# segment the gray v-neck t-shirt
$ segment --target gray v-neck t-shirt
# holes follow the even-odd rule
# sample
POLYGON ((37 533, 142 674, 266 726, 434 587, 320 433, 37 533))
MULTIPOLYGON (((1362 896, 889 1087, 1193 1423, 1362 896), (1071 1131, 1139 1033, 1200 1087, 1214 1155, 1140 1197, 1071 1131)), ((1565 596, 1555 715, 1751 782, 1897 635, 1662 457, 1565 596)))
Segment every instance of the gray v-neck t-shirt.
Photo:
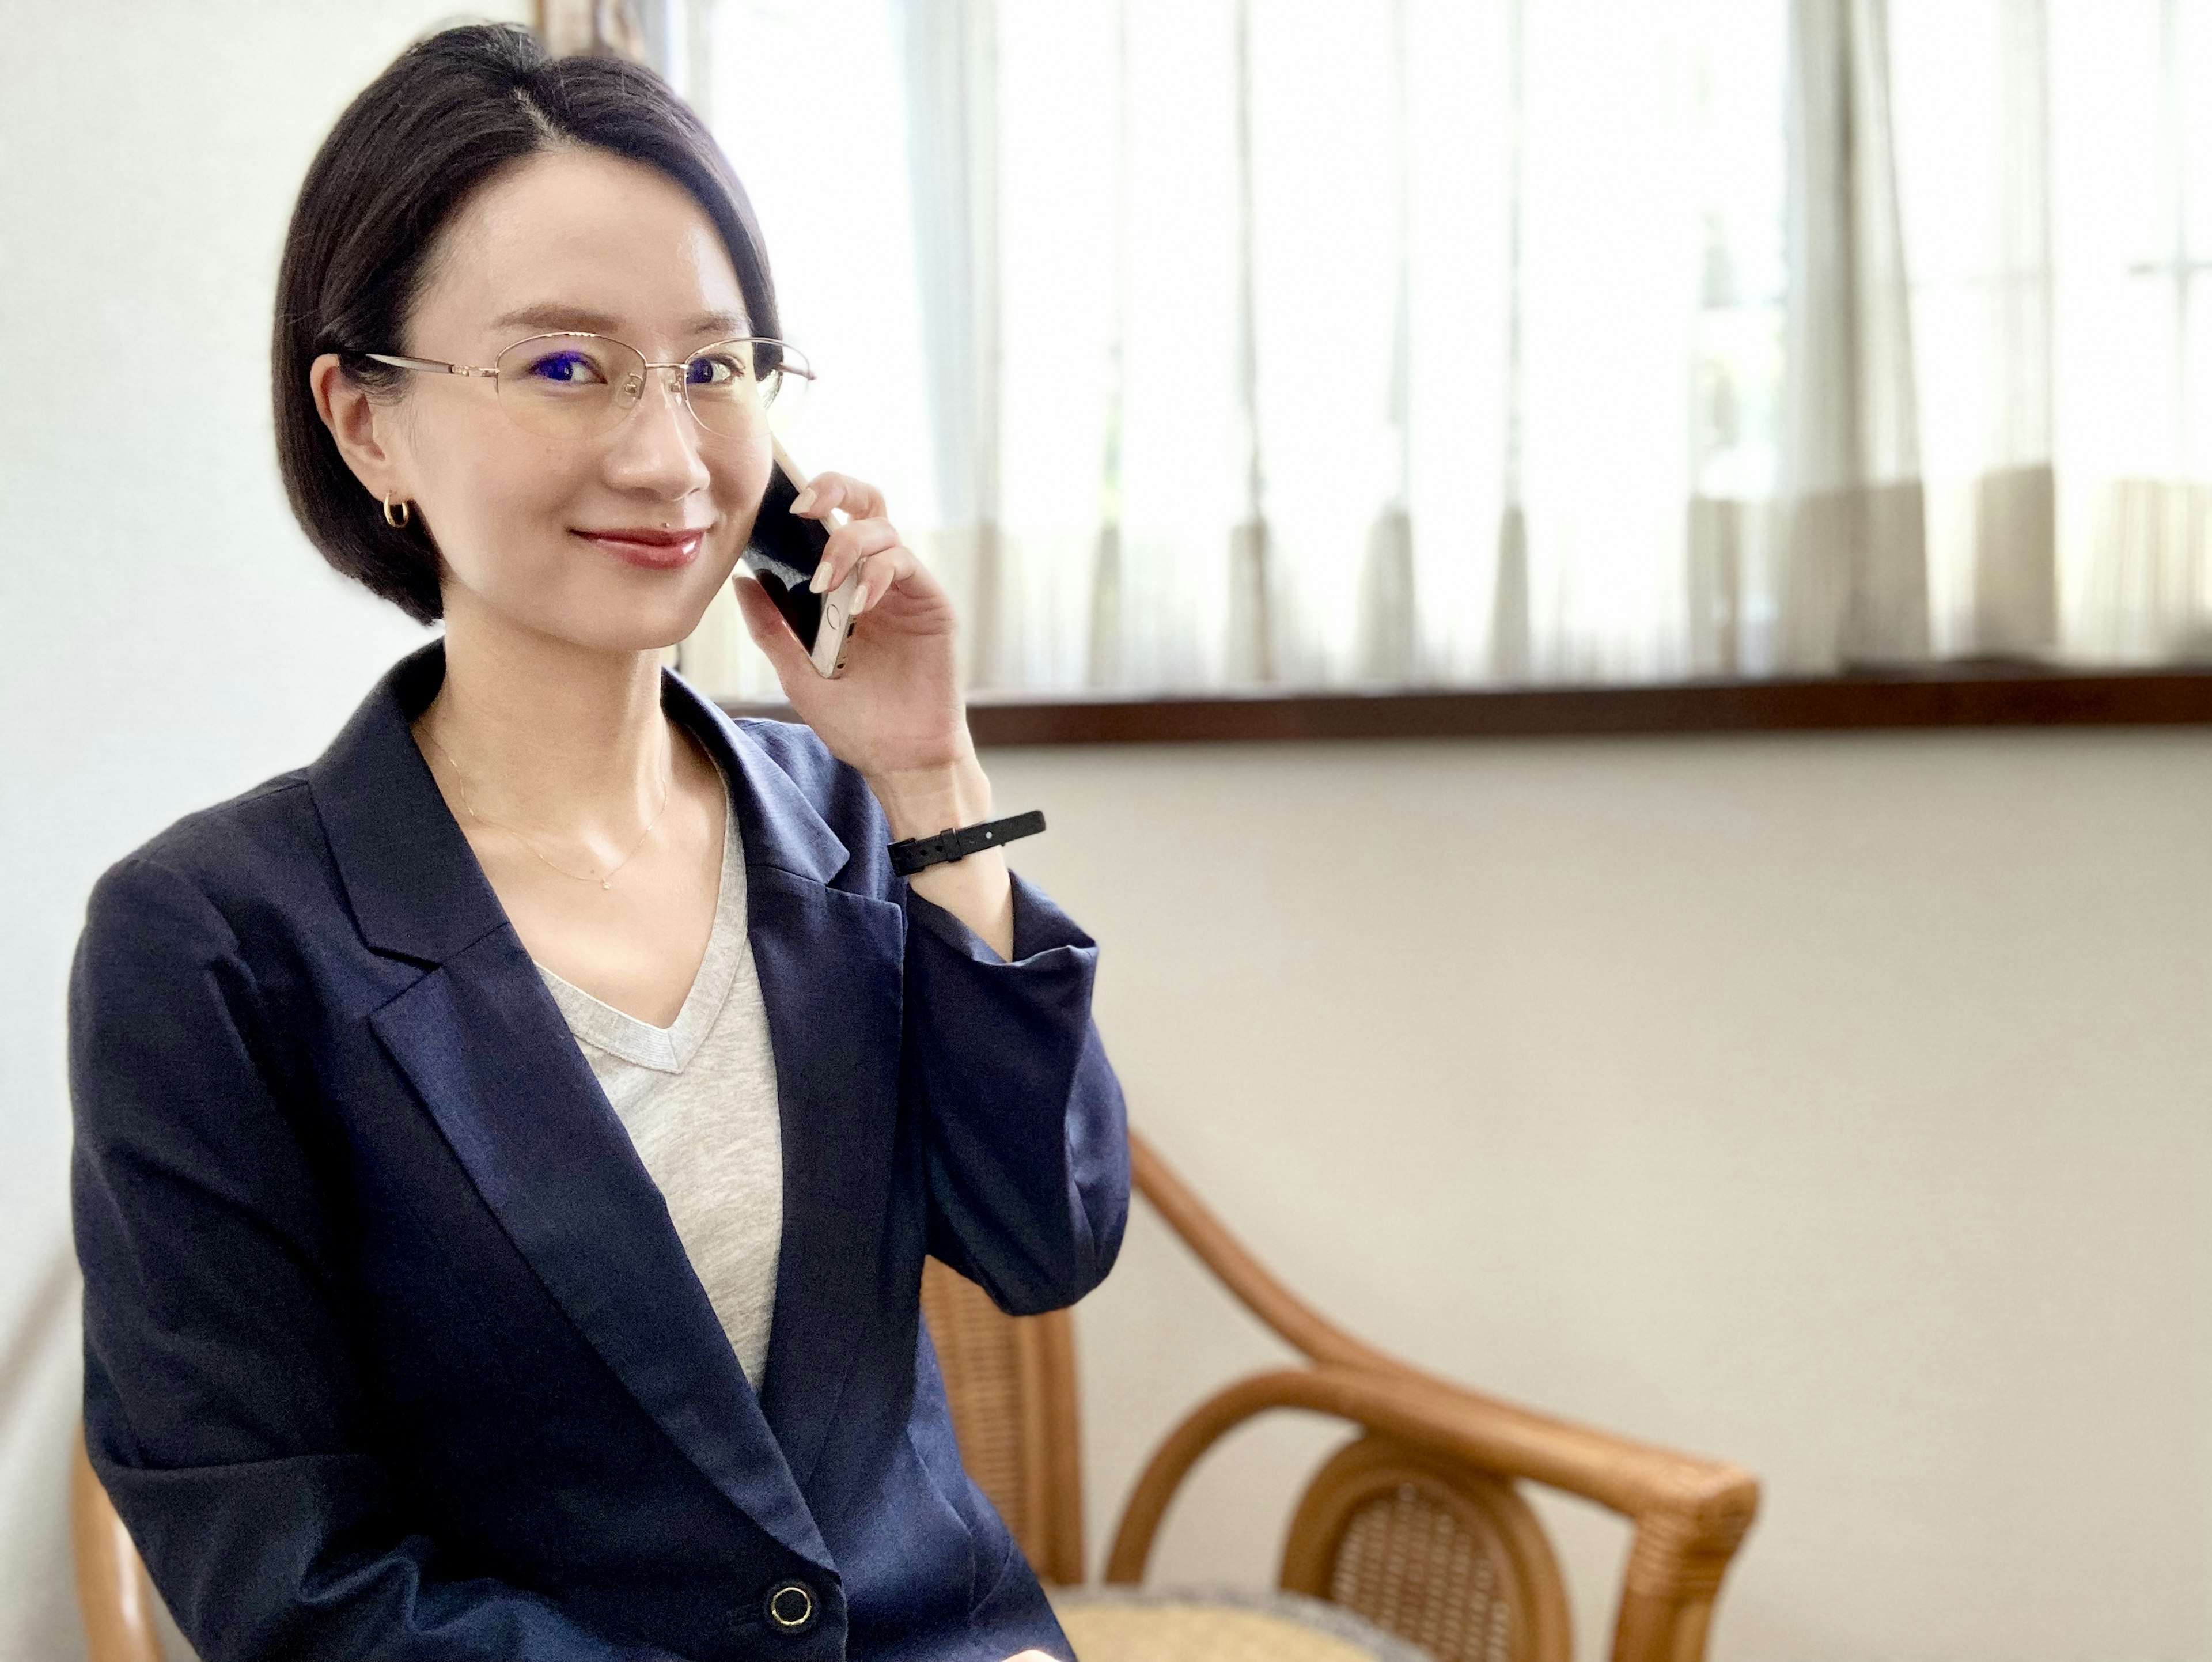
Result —
POLYGON ((733 805, 727 809, 718 903, 708 943, 696 979, 672 1026, 654 1027, 594 998, 541 965, 539 972, 668 1208, 678 1236, 750 1381, 759 1388, 769 1350, 782 1222, 782 1161, 775 1075, 763 1000, 747 935, 744 861, 733 805))

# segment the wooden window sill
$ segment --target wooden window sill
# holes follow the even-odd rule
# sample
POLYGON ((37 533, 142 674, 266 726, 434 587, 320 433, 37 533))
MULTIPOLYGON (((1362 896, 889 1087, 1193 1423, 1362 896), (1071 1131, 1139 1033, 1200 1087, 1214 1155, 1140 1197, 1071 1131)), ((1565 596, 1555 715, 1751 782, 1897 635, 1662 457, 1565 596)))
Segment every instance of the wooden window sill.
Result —
MULTIPOLYGON (((2212 726, 2212 670, 2097 671, 1952 663, 1919 672, 1883 672, 1813 679, 1585 686, 1038 698, 981 697, 969 703, 969 725, 979 746, 1698 734, 1999 728, 2212 726)), ((731 714, 791 720, 787 704, 725 703, 731 714)))

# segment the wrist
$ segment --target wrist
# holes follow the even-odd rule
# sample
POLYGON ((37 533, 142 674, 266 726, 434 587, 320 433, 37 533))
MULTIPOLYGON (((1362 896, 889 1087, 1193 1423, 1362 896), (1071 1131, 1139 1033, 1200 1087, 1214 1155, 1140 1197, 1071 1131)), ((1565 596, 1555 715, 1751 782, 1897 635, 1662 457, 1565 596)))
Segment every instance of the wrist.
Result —
POLYGON ((895 770, 867 776, 867 783, 884 813, 894 842, 933 836, 943 831, 988 820, 992 817, 993 794, 988 776, 972 754, 943 766, 895 770))

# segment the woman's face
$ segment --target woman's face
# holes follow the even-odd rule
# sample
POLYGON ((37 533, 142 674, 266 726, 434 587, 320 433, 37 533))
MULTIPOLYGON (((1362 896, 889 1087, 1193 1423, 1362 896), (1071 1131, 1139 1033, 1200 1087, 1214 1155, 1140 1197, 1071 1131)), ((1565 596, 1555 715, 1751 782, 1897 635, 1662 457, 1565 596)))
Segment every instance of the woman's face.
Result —
MULTIPOLYGON (((589 437, 547 437, 513 421, 491 380, 410 373, 398 399, 354 401, 339 379, 324 390, 342 447, 370 490, 412 502, 440 548, 449 627, 480 613, 587 648, 638 650, 667 646, 690 634, 746 543, 772 465, 767 432, 735 438, 701 428, 664 372, 648 374, 643 394, 611 429, 589 437)), ((679 362, 705 345, 750 332, 735 270, 711 221, 688 192, 657 171, 593 149, 541 152, 494 180, 466 203, 434 245, 399 354, 483 366, 526 337, 564 331, 612 336, 657 363, 679 362)))

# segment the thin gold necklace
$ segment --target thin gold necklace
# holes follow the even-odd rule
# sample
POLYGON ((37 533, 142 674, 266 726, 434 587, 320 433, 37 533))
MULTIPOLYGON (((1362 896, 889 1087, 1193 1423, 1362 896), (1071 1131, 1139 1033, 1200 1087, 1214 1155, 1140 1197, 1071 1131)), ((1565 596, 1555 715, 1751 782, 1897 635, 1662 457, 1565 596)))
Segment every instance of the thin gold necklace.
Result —
POLYGON ((658 809, 630 849, 602 875, 581 874, 568 870, 547 857, 527 835, 513 825, 492 819, 476 807, 468 793, 466 774, 425 722, 422 733, 455 774, 456 793, 471 818, 483 824, 494 826, 513 836, 544 866, 572 881, 596 882, 602 890, 611 890, 612 879, 634 857, 665 815, 670 801, 673 770, 672 766, 663 778, 663 795, 658 809))

